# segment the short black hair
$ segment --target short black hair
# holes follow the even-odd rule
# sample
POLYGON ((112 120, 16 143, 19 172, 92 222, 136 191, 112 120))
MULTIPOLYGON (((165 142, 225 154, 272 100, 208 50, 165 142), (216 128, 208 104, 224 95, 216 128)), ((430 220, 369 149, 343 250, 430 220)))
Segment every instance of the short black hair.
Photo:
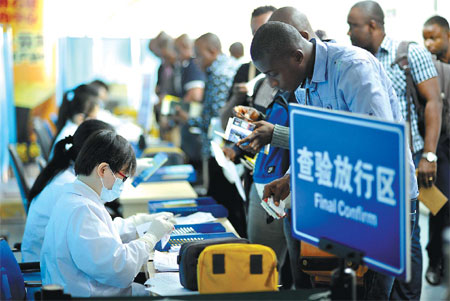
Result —
POLYGON ((450 29, 448 21, 443 17, 438 15, 435 15, 427 20, 424 24, 424 26, 434 25, 435 24, 442 28, 443 29, 448 32, 450 29))
POLYGON ((382 28, 384 29, 384 14, 383 10, 379 4, 378 2, 372 1, 368 0, 370 1, 362 1, 355 4, 352 8, 358 8, 364 12, 368 19, 368 21, 373 20, 382 28))
POLYGON ((269 12, 273 12, 277 9, 273 6, 269 5, 265 6, 262 6, 257 8, 253 10, 251 17, 252 18, 260 16, 269 12))
POLYGON ((96 166, 103 162, 107 163, 113 172, 118 172, 125 168, 128 174, 133 175, 136 169, 136 160, 133 148, 127 140, 113 131, 107 130, 102 130, 92 134, 83 145, 79 153, 75 162, 75 171, 76 175, 90 175, 96 166))
POLYGON ((302 41, 302 37, 296 28, 288 24, 277 21, 269 21, 260 27, 255 34, 252 41, 250 52, 253 61, 257 61, 266 58, 268 54, 270 58, 279 58, 287 55, 297 48, 297 47, 302 41))
POLYGON ((109 92, 109 88, 107 84, 103 81, 98 79, 93 80, 90 84, 92 86, 97 87, 101 87, 105 89, 109 92))

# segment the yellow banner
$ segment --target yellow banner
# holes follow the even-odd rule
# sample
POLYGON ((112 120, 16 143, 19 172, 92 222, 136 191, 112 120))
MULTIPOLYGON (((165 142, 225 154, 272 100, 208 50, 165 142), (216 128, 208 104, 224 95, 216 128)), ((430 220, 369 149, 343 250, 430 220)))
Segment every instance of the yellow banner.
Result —
POLYGON ((45 47, 43 31, 43 4, 44 0, 0 0, 0 23, 10 24, 13 32, 14 87, 14 91, 15 105, 19 107, 33 108, 45 101, 54 93, 55 87, 55 46, 45 47))

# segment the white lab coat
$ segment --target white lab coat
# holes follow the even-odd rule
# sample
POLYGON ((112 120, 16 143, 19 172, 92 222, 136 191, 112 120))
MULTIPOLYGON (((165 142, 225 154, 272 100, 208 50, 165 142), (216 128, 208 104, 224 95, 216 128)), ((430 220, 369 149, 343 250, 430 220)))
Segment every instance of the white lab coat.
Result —
POLYGON ((77 297, 132 295, 131 287, 134 278, 148 259, 150 247, 142 241, 136 239, 136 230, 132 222, 119 218, 112 220, 98 194, 87 185, 77 179, 74 183, 63 185, 64 192, 58 200, 50 218, 45 234, 41 255, 41 273, 43 285, 52 284, 58 284, 64 287, 65 292, 77 297))
POLYGON ((73 168, 72 166, 56 175, 46 186, 32 201, 28 212, 21 249, 22 253, 22 260, 25 262, 36 262, 40 261, 40 255, 46 227, 52 211, 58 198, 62 192, 61 187, 67 183, 73 183, 76 179, 75 173, 73 168))
POLYGON ((67 120, 64 126, 56 138, 53 146, 61 140, 68 136, 73 135, 77 129, 78 127, 78 125, 74 123, 70 120, 67 120))

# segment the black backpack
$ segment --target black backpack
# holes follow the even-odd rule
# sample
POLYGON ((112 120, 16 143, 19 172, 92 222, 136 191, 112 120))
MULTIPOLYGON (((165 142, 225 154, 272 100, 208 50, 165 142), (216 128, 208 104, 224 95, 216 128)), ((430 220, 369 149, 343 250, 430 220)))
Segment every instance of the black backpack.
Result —
MULTIPOLYGON (((412 103, 414 103, 418 119, 419 132, 423 138, 425 135, 425 109, 426 101, 420 97, 413 79, 408 59, 408 49, 410 44, 415 42, 403 41, 398 46, 395 60, 391 65, 392 68, 395 64, 398 64, 400 68, 404 73, 406 77, 407 114, 407 121, 411 124, 412 103)), ((441 135, 448 135, 450 128, 450 65, 434 60, 434 63, 437 70, 441 89, 441 96, 443 100, 441 135)), ((410 137, 410 141, 412 141, 412 137, 410 137)))

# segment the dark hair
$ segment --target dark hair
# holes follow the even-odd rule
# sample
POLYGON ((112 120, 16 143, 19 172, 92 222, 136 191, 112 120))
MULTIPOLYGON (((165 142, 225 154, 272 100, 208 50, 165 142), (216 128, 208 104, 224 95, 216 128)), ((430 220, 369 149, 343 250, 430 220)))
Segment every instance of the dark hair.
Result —
POLYGON ((450 29, 448 21, 443 17, 438 15, 435 15, 427 20, 424 25, 425 26, 432 25, 436 24, 437 25, 443 29, 448 32, 450 29))
POLYGON ((374 20, 383 30, 384 28, 384 13, 381 7, 378 2, 372 1, 362 1, 357 3, 351 8, 357 8, 361 10, 366 16, 367 17, 367 21, 374 20))
POLYGON ((89 115, 99 103, 97 89, 91 86, 83 84, 77 87, 73 90, 67 91, 64 95, 62 103, 59 109, 58 119, 56 125, 57 131, 56 138, 60 132, 65 125, 68 119, 70 119, 77 114, 83 113, 81 114, 89 115))
POLYGON ((105 89, 107 91, 109 91, 109 89, 108 85, 104 82, 98 79, 96 79, 92 81, 89 85, 96 87, 101 87, 105 89))
POLYGON ((28 198, 28 205, 35 198, 56 175, 62 171, 66 170, 70 165, 71 161, 75 161, 78 154, 84 143, 90 135, 99 130, 108 130, 112 131, 114 130, 112 126, 100 120, 86 120, 79 126, 73 136, 69 136, 58 142, 55 146, 53 156, 46 166, 41 172, 35 181, 30 191, 28 198), (66 146, 71 145, 70 148, 66 146))
POLYGON ((277 21, 269 21, 260 27, 256 32, 253 38, 250 51, 253 62, 266 58, 279 58, 287 55, 299 46, 302 41, 302 37, 296 28, 288 24, 277 21))
POLYGON ((113 172, 117 172, 125 168, 127 173, 131 175, 134 174, 136 167, 136 160, 133 148, 127 140, 113 131, 97 131, 89 137, 81 149, 75 163, 75 171, 76 175, 90 175, 95 167, 99 164, 103 162, 107 163, 113 172))
POLYGON ((252 13, 251 18, 257 17, 261 15, 265 14, 269 12, 273 12, 277 9, 273 6, 269 5, 265 6, 262 6, 255 9, 254 9, 252 13))

